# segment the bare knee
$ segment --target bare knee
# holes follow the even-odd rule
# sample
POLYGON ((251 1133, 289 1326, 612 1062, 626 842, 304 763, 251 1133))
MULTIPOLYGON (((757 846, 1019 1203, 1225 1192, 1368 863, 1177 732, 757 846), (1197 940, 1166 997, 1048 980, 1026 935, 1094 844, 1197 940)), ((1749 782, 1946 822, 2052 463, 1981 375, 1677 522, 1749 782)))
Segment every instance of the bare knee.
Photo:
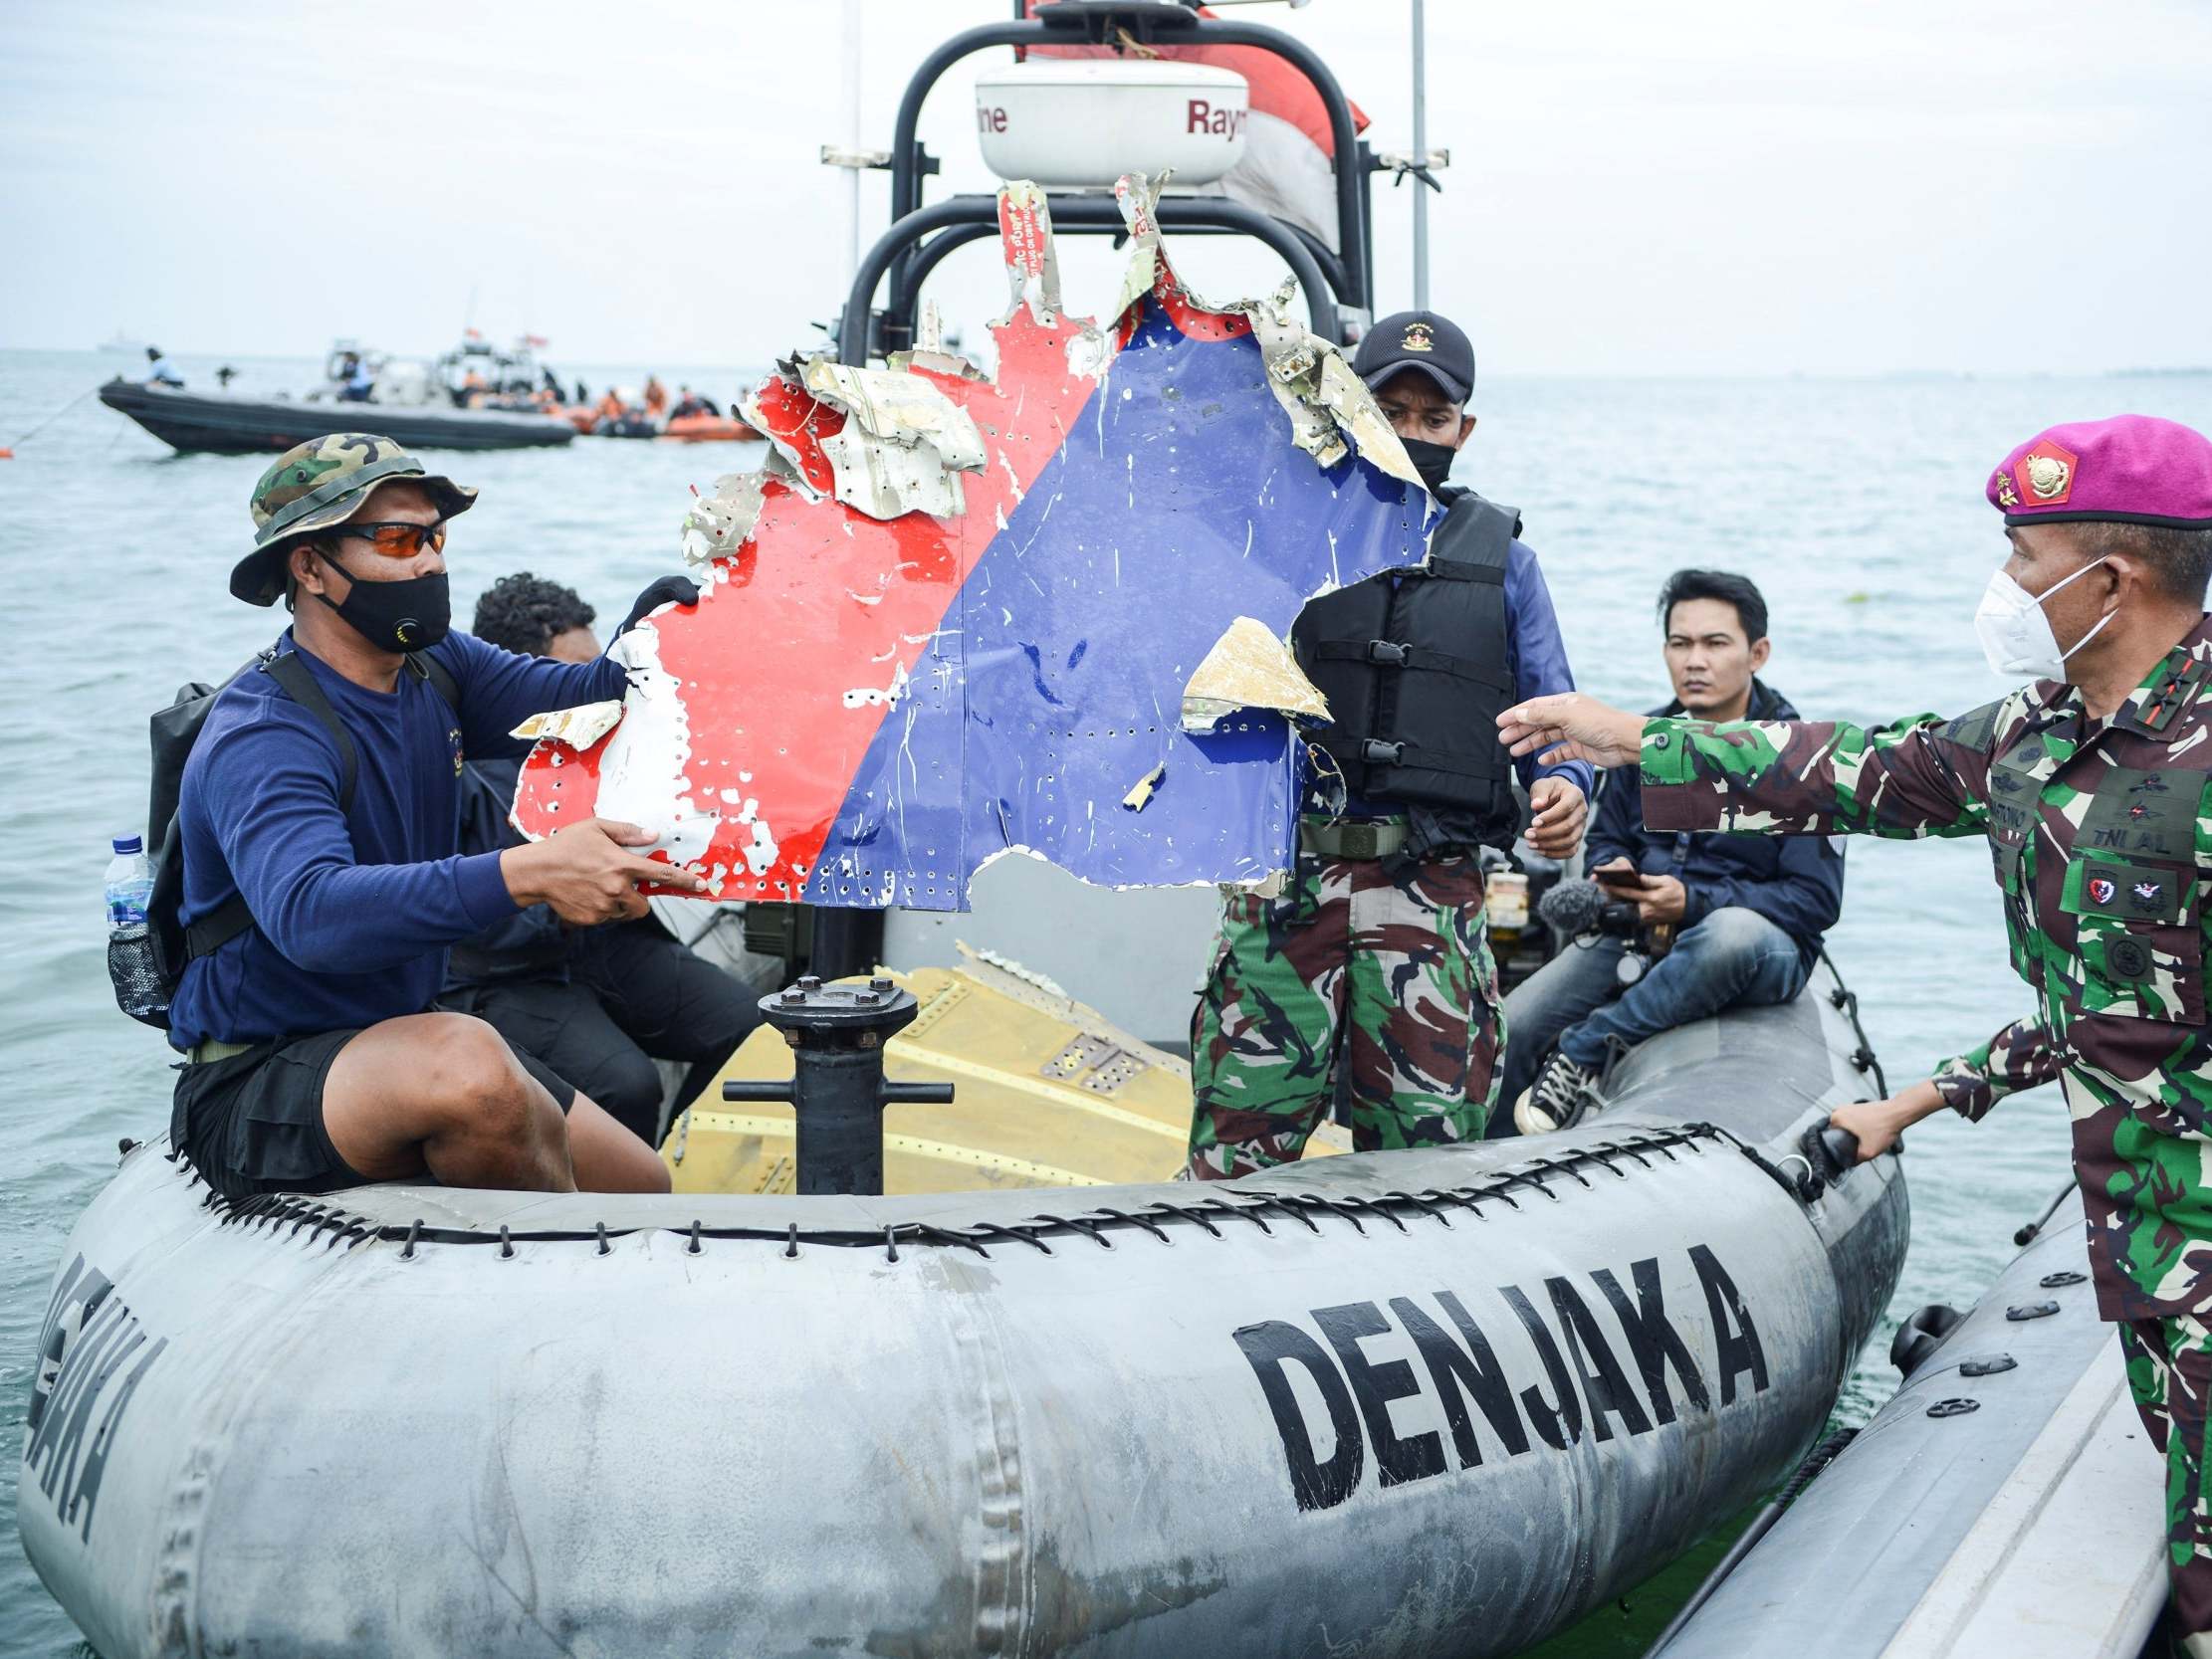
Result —
POLYGON ((421 1043, 425 1103, 445 1130, 491 1141, 526 1141, 544 1133, 549 1112, 557 1124, 558 1112, 517 1060, 503 1037, 487 1022, 470 1015, 439 1014, 421 1043))

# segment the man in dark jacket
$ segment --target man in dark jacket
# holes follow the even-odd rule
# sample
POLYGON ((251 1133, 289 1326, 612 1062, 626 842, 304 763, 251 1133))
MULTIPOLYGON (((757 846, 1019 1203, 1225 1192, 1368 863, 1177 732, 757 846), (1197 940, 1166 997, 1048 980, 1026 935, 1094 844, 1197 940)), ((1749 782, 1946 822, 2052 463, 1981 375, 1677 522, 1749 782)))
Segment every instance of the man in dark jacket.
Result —
MULTIPOLYGON (((1605 775, 1587 846, 1588 869, 1616 897, 1636 904, 1645 942, 1668 946, 1624 990, 1629 941, 1611 936, 1574 942, 1508 997, 1504 1098, 1515 1102, 1514 1123, 1526 1135, 1569 1126, 1597 1107, 1608 1053, 1732 1005, 1781 1003, 1799 994, 1810 974, 1824 933, 1840 916, 1844 855, 1832 839, 1709 836, 1652 832, 1643 827, 1635 778, 1605 775)), ((1765 601, 1749 578, 1725 572, 1682 570, 1670 577, 1659 596, 1665 658, 1676 697, 1656 715, 1683 715, 1714 722, 1795 719, 1791 706, 1756 677, 1770 655, 1765 601)))
MULTIPOLYGON (((657 1143, 663 1088, 654 1060, 680 1061, 690 1068, 678 1099, 686 1105, 704 1089, 738 1045, 761 1022, 755 994, 677 940, 650 915, 601 927, 574 927, 543 905, 524 908, 452 947, 441 1009, 475 1015, 591 1100, 649 1144, 657 1143)), ((522 572, 497 580, 477 602, 474 636, 521 656, 583 664, 599 658, 593 611, 571 588, 522 572)), ((464 853, 492 852, 526 843, 509 822, 521 759, 469 760, 463 772, 461 840, 464 853)))

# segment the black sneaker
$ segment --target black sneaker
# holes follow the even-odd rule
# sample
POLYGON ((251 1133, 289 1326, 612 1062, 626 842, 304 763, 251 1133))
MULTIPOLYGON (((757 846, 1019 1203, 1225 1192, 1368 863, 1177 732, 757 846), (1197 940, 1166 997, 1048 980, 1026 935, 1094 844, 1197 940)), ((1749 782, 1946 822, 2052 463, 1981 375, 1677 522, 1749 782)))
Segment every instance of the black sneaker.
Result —
POLYGON ((1540 1135, 1573 1127, 1594 1115, 1602 1105, 1598 1091, 1598 1073, 1575 1062, 1563 1052, 1554 1052, 1545 1062, 1532 1086, 1514 1106, 1514 1123, 1523 1135, 1540 1135))

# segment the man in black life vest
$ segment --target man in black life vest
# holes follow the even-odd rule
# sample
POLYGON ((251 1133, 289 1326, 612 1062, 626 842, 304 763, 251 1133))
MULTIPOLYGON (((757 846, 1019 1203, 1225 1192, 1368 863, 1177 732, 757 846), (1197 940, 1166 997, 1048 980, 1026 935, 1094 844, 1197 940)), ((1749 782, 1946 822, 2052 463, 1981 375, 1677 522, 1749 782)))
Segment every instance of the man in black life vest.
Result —
MULTIPOLYGON (((1475 374, 1471 344, 1450 320, 1426 311, 1385 317, 1368 332, 1353 362, 1446 515, 1433 532, 1427 566, 1370 577, 1308 603, 1291 633, 1298 664, 1325 696, 1334 720, 1315 736, 1316 791, 1301 819, 1298 864, 1281 896, 1230 895, 1193 1030, 1194 1119, 1188 1171, 1197 1179, 1229 1179, 1296 1157, 1334 1099, 1338 1065, 1347 1066, 1355 1144, 1362 1150, 1481 1139, 1496 1091, 1497 1059, 1506 1039, 1484 922, 1480 847, 1510 848, 1522 824, 1510 757, 1490 735, 1497 714, 1537 688, 1573 686, 1549 593, 1515 514, 1445 480, 1476 422, 1464 412, 1475 374), (1341 790, 1342 811, 1324 810, 1322 795, 1341 790)), ((1593 773, 1573 763, 1519 768, 1533 813, 1525 834, 1538 852, 1565 859, 1580 845, 1593 773)))

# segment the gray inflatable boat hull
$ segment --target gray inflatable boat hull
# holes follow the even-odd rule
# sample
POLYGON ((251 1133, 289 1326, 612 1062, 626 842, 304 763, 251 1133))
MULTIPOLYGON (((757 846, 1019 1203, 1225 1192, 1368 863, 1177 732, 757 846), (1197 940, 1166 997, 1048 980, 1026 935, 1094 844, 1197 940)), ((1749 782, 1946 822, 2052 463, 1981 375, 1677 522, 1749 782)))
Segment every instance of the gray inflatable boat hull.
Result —
POLYGON ((1964 1319, 1655 1659, 1731 1659, 1750 1653, 1811 1659, 2136 1659, 2166 1597, 2162 1467, 2132 1406, 2112 1329, 2097 1318, 2079 1197, 2071 1195, 1964 1319))
POLYGON ((1871 1163, 1809 1201, 1776 1170, 1831 1104, 1867 1094, 1824 978, 1796 1005, 1731 1015, 1649 1043, 1620 1074, 1621 1104, 1592 1129, 1538 1141, 1311 1160, 1248 1182, 880 1198, 603 1198, 383 1186, 228 1215, 156 1145, 132 1151, 66 1247, 47 1325, 18 1503, 24 1546, 47 1583, 108 1659, 204 1653, 603 1654, 1504 1654, 1528 1645, 1632 1584, 1784 1476, 1814 1438, 1902 1262, 1908 1215, 1893 1158, 1871 1163))

